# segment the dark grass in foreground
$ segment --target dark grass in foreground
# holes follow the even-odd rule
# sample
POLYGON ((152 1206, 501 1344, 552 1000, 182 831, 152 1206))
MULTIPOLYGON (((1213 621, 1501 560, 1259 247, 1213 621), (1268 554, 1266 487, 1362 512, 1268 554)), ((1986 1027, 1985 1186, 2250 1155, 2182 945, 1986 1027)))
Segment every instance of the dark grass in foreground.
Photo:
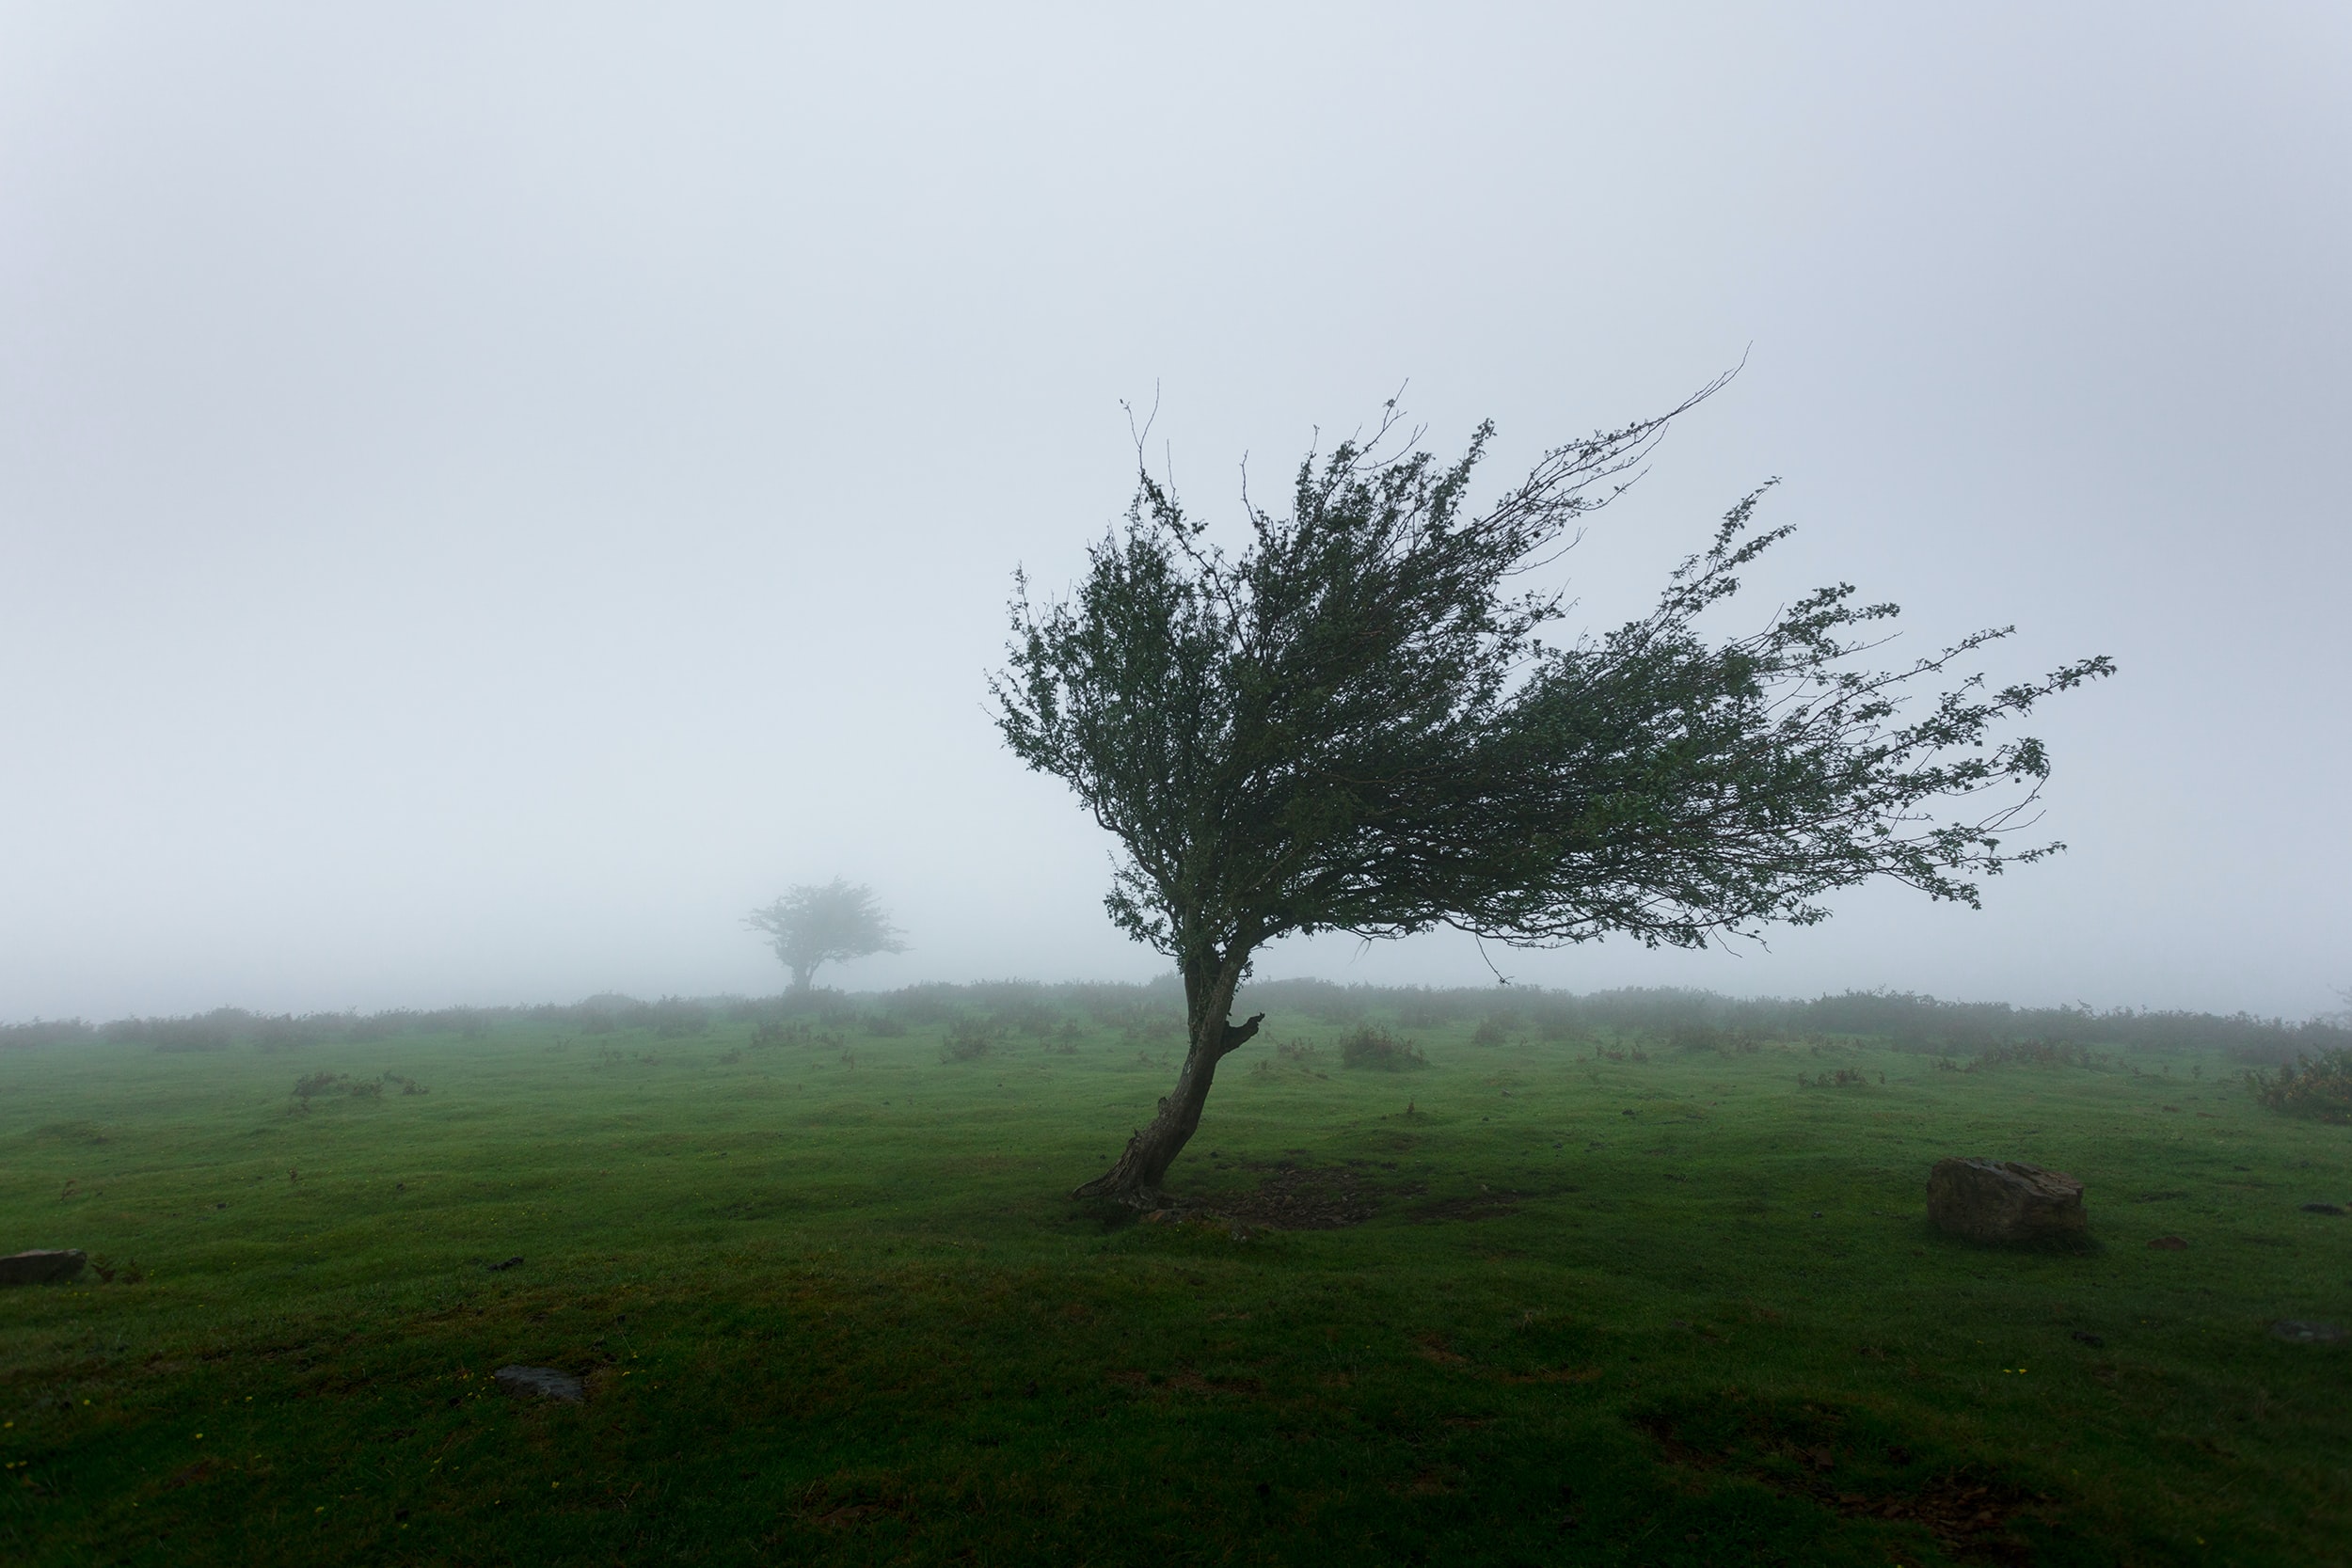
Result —
POLYGON ((927 1023, 888 1038, 724 1022, 685 1038, 503 1023, 484 1036, 177 1053, 94 1041, 0 1054, 0 1247, 84 1246, 115 1279, 0 1292, 0 1560, 81 1562, 871 1562, 2321 1563, 2345 1561, 2352 1513, 2352 1343, 2287 1343, 2276 1320, 2352 1323, 2352 1220, 2302 1207, 2352 1204, 2346 1131, 2265 1112, 2218 1056, 2012 1052, 1973 1072, 1871 1045, 1532 1040, 1505 1026, 1372 1019, 1427 1060, 1400 1072, 1343 1069, 1345 1026, 1276 1015, 1265 1037, 1231 1061, 1174 1187, 1187 1206, 1141 1224, 1068 1202, 1168 1086, 1162 1047, 1070 1018, 1028 1036, 927 1023), (1943 1153, 2025 1158, 2083 1178, 2099 1248, 2082 1255, 1992 1253, 1939 1239, 1923 1221, 1927 1167, 1943 1153), (488 1374, 513 1362, 587 1374, 579 1407, 503 1396, 488 1374))

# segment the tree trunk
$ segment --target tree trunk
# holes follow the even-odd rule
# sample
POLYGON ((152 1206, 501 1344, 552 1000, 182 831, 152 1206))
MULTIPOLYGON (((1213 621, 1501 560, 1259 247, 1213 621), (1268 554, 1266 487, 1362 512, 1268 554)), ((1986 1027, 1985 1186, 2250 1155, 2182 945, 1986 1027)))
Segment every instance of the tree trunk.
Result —
POLYGON ((1232 1001, 1248 955, 1238 953, 1184 965, 1190 1045, 1173 1092, 1160 1100, 1153 1121, 1136 1132, 1110 1171, 1074 1190, 1074 1197, 1105 1197, 1138 1208, 1156 1205, 1166 1173, 1197 1129, 1218 1060, 1255 1036, 1264 1015, 1254 1015, 1238 1026, 1229 1022, 1232 1001))

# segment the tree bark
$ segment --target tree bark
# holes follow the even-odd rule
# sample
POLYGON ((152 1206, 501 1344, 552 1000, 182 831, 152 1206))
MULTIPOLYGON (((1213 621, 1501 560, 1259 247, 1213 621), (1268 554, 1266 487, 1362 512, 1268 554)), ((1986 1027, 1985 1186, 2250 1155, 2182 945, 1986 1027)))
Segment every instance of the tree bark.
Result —
POLYGON ((1238 954, 1185 966, 1189 1046, 1173 1092, 1160 1100, 1152 1122, 1135 1132, 1119 1159, 1106 1173, 1074 1190, 1073 1197, 1107 1198, 1136 1207, 1152 1207, 1159 1203, 1164 1177, 1198 1127, 1218 1061, 1256 1035, 1264 1014, 1253 1015, 1238 1026, 1230 1022, 1232 1001, 1248 956, 1238 954))

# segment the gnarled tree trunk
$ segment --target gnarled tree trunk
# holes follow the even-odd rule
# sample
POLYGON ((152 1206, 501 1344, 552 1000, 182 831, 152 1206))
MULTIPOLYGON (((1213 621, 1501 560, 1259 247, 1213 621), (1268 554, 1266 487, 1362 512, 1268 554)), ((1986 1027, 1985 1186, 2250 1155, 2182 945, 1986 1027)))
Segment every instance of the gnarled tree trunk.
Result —
POLYGON ((1237 1026, 1229 1021, 1232 998, 1248 958, 1246 952, 1184 965, 1189 1040, 1188 1051, 1173 1091, 1160 1100, 1153 1121, 1135 1134, 1109 1171, 1074 1190, 1075 1197, 1104 1197, 1140 1208, 1155 1205, 1167 1172, 1197 1129, 1218 1061, 1255 1036, 1264 1015, 1258 1013, 1237 1026))

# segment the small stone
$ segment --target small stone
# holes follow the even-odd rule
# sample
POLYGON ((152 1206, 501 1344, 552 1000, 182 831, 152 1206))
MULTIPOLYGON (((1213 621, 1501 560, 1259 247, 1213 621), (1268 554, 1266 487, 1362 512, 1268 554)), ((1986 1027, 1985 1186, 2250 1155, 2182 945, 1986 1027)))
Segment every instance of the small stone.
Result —
POLYGON ((27 1251, 0 1258, 0 1286, 47 1283, 72 1279, 81 1274, 87 1262, 86 1253, 78 1249, 43 1249, 27 1251))
POLYGON ((2315 1322, 2289 1320, 2281 1320, 2270 1325, 2273 1336, 2283 1340, 2299 1343, 2331 1343, 2344 1340, 2347 1331, 2337 1325, 2315 1322))
POLYGON ((554 1369, 515 1366, 497 1369, 493 1375, 496 1381, 510 1393, 532 1394, 568 1402, 580 1402, 584 1397, 584 1385, 580 1379, 554 1369))
POLYGON ((2069 1175, 2017 1162, 1972 1158, 1947 1158, 1934 1164, 1928 1184, 1928 1216, 1939 1229, 1980 1243, 2011 1243, 2081 1239, 2087 1232, 2082 1183, 2069 1175))
POLYGON ((2146 1243, 2148 1248, 2153 1250, 2180 1251, 2187 1250, 2188 1243, 2182 1238, 2175 1235, 2168 1235, 2153 1239, 2146 1243))

